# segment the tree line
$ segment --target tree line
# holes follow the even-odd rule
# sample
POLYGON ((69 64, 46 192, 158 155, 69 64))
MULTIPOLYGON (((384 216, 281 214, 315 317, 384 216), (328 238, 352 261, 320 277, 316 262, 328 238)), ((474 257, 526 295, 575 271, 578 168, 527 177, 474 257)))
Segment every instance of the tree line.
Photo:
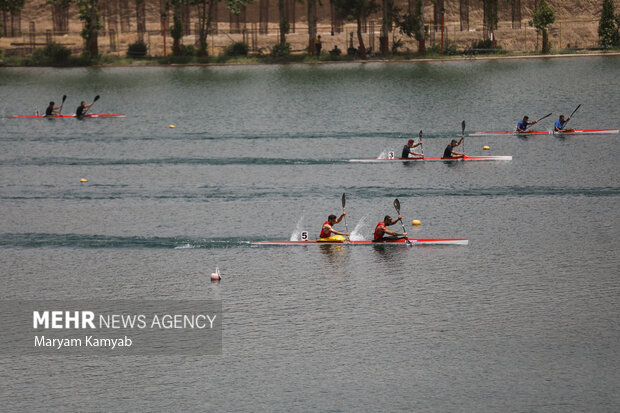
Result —
MULTIPOLYGON (((388 33, 393 26, 404 35, 418 41, 418 54, 425 55, 429 27, 424 21, 424 11, 425 0, 415 0, 413 9, 404 11, 398 8, 393 0, 349 0, 331 0, 338 19, 356 23, 358 45, 357 52, 362 59, 367 59, 367 51, 362 34, 364 22, 372 15, 379 12, 383 13, 380 39, 381 53, 389 54, 388 33)), ((172 13, 170 32, 173 42, 172 50, 174 55, 181 54, 181 43, 184 32, 183 22, 181 10, 182 6, 194 6, 198 14, 198 56, 207 56, 207 39, 214 16, 216 2, 224 1, 228 10, 233 14, 239 14, 242 8, 253 0, 168 0, 165 5, 165 10, 172 13)), ((80 19, 85 23, 81 35, 85 41, 85 52, 92 57, 98 56, 98 32, 102 28, 100 8, 100 0, 46 0, 47 4, 66 10, 72 3, 77 5, 80 19)), ((603 0, 603 8, 598 30, 601 48, 620 47, 620 14, 615 13, 613 0, 603 0)), ((555 14, 546 0, 538 0, 529 24, 534 27, 542 36, 544 54, 550 50, 547 29, 555 22, 555 14)), ((307 8, 308 22, 308 54, 314 54, 317 34, 317 10, 320 0, 305 0, 307 8)), ((488 34, 497 29, 498 19, 498 0, 483 0, 484 16, 484 24, 488 34)), ((285 10, 285 0, 277 0, 279 15, 279 42, 281 46, 287 46, 286 37, 290 30, 290 25, 285 10)), ((0 9, 3 13, 3 23, 6 29, 7 15, 21 12, 27 0, 0 0, 0 9)), ((146 0, 135 0, 137 7, 142 3, 146 0)), ((517 0, 500 0, 511 4, 517 0)), ((426 0, 434 4, 435 0, 426 0)))

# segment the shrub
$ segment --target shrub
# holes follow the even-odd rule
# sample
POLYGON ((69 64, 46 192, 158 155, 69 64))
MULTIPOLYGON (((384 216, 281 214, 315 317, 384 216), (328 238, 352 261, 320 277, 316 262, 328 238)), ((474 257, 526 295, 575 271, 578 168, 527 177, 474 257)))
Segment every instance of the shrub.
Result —
POLYGON ((51 43, 43 48, 37 49, 34 52, 31 58, 31 64, 36 65, 66 65, 68 62, 72 51, 63 45, 56 43, 51 43))
POLYGON ((492 40, 488 39, 484 40, 474 41, 472 45, 472 48, 477 49, 492 49, 493 45, 492 40))
POLYGON ((247 56, 249 51, 249 48, 247 44, 242 42, 235 42, 227 47, 224 53, 228 56, 247 56))
POLYGON ((290 55, 290 44, 288 43, 284 43, 282 44, 277 44, 272 48, 272 52, 271 53, 272 57, 285 57, 289 55, 290 55))
POLYGON ((177 56, 195 56, 196 54, 196 50, 194 46, 192 45, 185 45, 181 44, 179 48, 179 55, 177 56))
POLYGON ((147 52, 147 47, 145 43, 140 41, 136 41, 138 42, 133 43, 128 46, 127 56, 131 58, 143 58, 146 56, 147 52))

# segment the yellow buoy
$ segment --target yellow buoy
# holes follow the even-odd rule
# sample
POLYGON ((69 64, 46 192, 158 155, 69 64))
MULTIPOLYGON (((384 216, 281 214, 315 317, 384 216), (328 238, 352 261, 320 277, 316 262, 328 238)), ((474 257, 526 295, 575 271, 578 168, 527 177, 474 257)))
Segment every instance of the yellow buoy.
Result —
POLYGON ((80 183, 81 182, 83 183, 88 182, 88 180, 84 178, 80 179, 80 183))
POLYGON ((171 125, 173 124, 169 125, 169 128, 175 128, 175 125, 171 125))
POLYGON ((483 150, 488 150, 491 148, 487 145, 485 145, 484 147, 483 145, 483 150))
POLYGON ((414 220, 413 219, 412 224, 413 226, 417 226, 421 225, 421 224, 420 220, 416 220, 418 219, 414 220))

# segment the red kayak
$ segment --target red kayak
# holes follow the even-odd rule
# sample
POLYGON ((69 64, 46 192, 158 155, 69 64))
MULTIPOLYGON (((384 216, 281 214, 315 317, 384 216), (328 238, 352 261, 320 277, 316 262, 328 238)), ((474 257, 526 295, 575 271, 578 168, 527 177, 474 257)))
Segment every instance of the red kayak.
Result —
MULTIPOLYGON (((402 245, 407 243, 407 239, 401 238, 401 239, 378 242, 374 242, 369 240, 351 241, 318 241, 314 240, 284 241, 255 241, 251 242, 251 245, 261 246, 276 245, 332 245, 336 244, 341 245, 402 245)), ((414 239, 410 238, 409 241, 412 245, 468 245, 468 239, 414 239)))
POLYGON ((510 132, 478 132, 470 133, 469 136, 477 136, 500 135, 513 135, 520 136, 535 135, 566 134, 584 135, 591 134, 614 134, 619 133, 619 129, 587 129, 583 130, 577 129, 572 129, 564 132, 544 131, 534 131, 518 132, 514 131, 510 132))
POLYGON ((378 158, 370 158, 354 159, 350 159, 349 162, 364 162, 368 163, 377 162, 393 161, 400 162, 414 162, 437 161, 451 162, 460 161, 491 161, 508 160, 512 160, 512 156, 458 156, 460 157, 446 158, 378 158))
MULTIPOLYGON (((65 118, 76 118, 76 115, 59 115, 47 117, 43 115, 9 115, 8 118, 44 118, 48 119, 65 118)), ((121 114, 87 114, 81 117, 86 118, 96 118, 117 117, 124 117, 127 115, 121 114)))

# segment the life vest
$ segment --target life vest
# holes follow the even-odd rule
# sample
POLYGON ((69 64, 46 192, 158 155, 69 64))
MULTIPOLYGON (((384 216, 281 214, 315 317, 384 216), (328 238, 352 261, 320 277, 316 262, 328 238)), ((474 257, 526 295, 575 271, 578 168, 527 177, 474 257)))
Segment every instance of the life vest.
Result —
POLYGON ((322 227, 321 230, 319 238, 326 238, 330 237, 331 233, 331 231, 329 231, 325 232, 325 228, 324 227, 329 224, 329 221, 325 221, 325 222, 322 227))
POLYGON ((374 236, 374 240, 377 240, 381 238, 385 234, 382 230, 380 233, 380 235, 378 231, 381 227, 384 231, 386 227, 386 226, 384 222, 382 221, 378 223, 375 229, 374 236))

